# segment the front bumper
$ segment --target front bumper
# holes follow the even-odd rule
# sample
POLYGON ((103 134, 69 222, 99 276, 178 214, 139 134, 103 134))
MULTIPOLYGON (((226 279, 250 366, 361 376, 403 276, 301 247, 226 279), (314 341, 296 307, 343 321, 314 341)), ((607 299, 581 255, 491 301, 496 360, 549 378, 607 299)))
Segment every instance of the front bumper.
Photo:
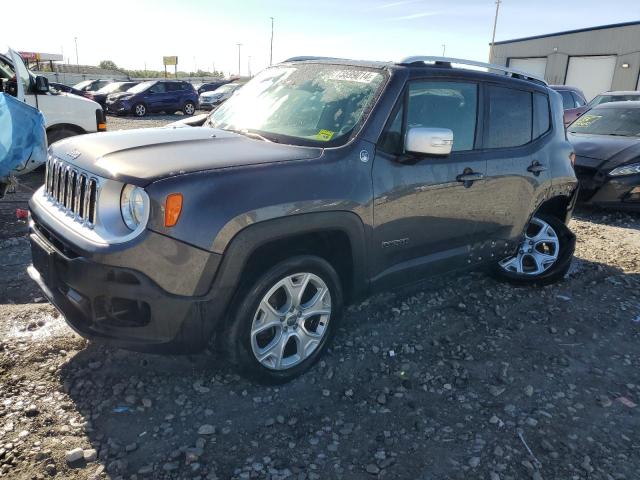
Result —
POLYGON ((580 183, 580 193, 579 202, 588 205, 640 212, 640 175, 633 175, 614 177, 610 177, 606 173, 593 169, 576 166, 576 174, 580 183))
MULTIPOLYGON (((206 345, 223 318, 225 303, 216 298, 214 288, 209 294, 198 296, 177 295, 168 292, 146 274, 136 269, 111 265, 97 261, 89 254, 75 249, 32 216, 30 220, 30 237, 33 263, 28 269, 29 276, 37 283, 47 297, 61 312, 70 326, 83 337, 138 351, 182 353, 190 353, 202 350, 206 345)), ((126 252, 120 250, 112 254, 119 263, 126 263, 126 252)), ((95 258, 105 259, 109 257, 103 252, 95 258)), ((175 276, 187 273, 175 271, 175 276)), ((146 259, 153 264, 153 259, 146 259)))
POLYGON ((131 109, 131 105, 127 102, 119 101, 111 102, 111 103, 107 101, 105 104, 107 113, 124 114, 130 113, 131 109))

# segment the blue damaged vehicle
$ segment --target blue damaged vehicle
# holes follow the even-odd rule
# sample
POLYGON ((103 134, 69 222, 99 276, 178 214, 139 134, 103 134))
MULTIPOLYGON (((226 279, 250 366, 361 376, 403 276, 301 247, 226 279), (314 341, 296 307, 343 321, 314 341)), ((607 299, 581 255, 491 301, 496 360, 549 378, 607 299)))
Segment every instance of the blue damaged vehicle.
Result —
POLYGON ((576 200, 577 182, 572 163, 573 149, 564 136, 562 99, 541 80, 503 67, 436 57, 410 57, 396 63, 302 57, 265 69, 210 115, 179 127, 114 132, 65 140, 50 148, 45 184, 30 200, 30 236, 34 261, 28 272, 76 331, 87 338, 137 350, 195 352, 211 344, 246 373, 262 382, 283 382, 302 374, 323 354, 339 326, 344 306, 376 292, 445 272, 487 268, 503 279, 522 284, 546 284, 562 279, 573 257, 575 238, 567 226, 576 200))

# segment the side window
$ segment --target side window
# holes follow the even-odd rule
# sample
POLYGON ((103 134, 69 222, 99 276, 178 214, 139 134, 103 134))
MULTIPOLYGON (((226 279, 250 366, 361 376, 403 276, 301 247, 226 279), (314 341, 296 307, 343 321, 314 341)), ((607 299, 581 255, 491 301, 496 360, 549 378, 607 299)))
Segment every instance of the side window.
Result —
POLYGON ((576 107, 580 107, 585 105, 585 102, 583 98, 581 98, 581 96, 576 94, 575 92, 572 92, 572 94, 574 98, 576 107))
POLYGON ((565 110, 575 108, 576 104, 571 92, 569 91, 564 90, 560 90, 559 92, 562 98, 563 102, 563 109, 565 110))
MULTIPOLYGON (((381 137, 379 143, 379 148, 386 153, 394 155, 400 155, 403 153, 404 145, 402 132, 404 105, 401 105, 392 121, 388 125, 381 137)), ((399 100, 403 103, 403 97, 399 100)))
POLYGON ((453 151, 473 150, 477 119, 478 85, 473 83, 420 81, 411 83, 409 87, 409 93, 406 125, 408 129, 414 127, 424 127, 447 128, 453 131, 454 140, 453 151))
POLYGON ((158 82, 152 87, 153 93, 165 93, 166 91, 166 84, 162 82, 158 82))
POLYGON ((173 92, 179 90, 180 88, 178 83, 166 83, 165 85, 167 93, 168 92, 173 92))
POLYGON ((545 94, 535 93, 533 95, 533 116, 534 120, 533 127, 533 138, 535 139, 541 136, 549 130, 550 126, 550 110, 548 98, 545 94))
POLYGON ((484 147, 489 148, 503 148, 520 146, 530 142, 532 138, 532 93, 504 87, 488 86, 487 90, 489 98, 488 103, 489 112, 488 125, 485 129, 485 136, 484 147))

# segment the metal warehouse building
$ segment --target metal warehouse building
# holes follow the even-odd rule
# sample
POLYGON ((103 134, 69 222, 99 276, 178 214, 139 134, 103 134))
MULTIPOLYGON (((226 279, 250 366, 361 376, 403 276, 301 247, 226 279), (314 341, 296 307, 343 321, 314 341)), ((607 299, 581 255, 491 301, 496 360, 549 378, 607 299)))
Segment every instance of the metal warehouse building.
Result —
POLYGON ((543 77, 550 84, 563 84, 576 86, 582 89, 589 100, 601 92, 609 90, 640 90, 640 21, 608 25, 498 42, 494 43, 492 63, 509 66, 543 77))

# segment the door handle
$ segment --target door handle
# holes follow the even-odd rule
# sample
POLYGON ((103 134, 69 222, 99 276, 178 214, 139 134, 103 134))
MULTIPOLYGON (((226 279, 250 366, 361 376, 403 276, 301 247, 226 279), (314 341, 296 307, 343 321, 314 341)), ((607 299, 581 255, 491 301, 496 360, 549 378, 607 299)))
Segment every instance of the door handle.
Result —
POLYGON ((546 167, 538 162, 539 161, 534 161, 526 170, 530 172, 537 176, 542 172, 548 169, 546 167))
POLYGON ((480 180, 484 178, 483 174, 478 172, 474 172, 469 168, 465 168, 464 172, 456 177, 456 181, 463 183, 465 188, 469 188, 473 183, 475 181, 480 180))

